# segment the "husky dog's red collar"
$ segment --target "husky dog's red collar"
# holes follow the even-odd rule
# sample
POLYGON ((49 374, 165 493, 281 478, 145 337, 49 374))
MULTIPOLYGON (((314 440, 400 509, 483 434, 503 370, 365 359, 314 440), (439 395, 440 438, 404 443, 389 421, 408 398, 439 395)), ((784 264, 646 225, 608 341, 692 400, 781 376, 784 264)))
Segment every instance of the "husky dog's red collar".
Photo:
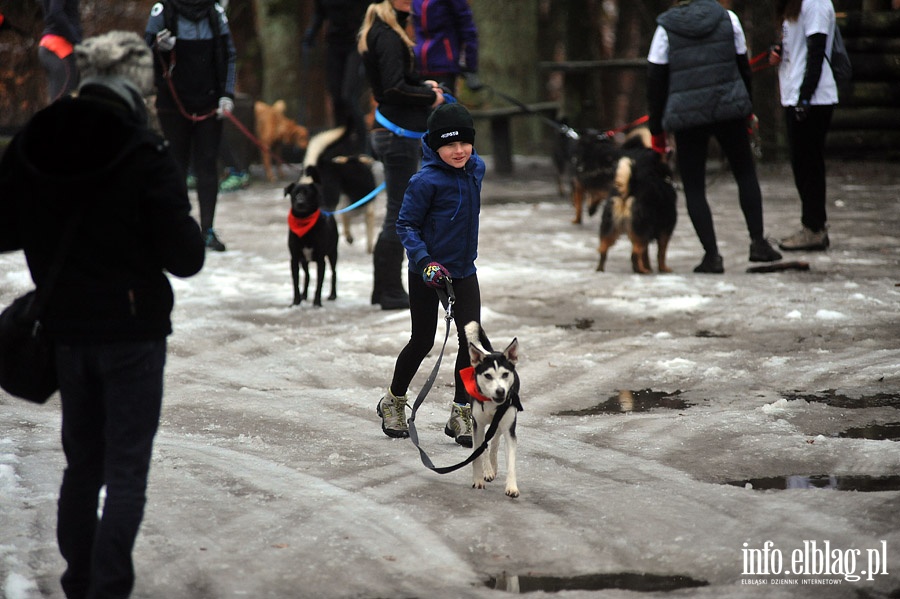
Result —
POLYGON ((288 215, 288 223, 291 231, 299 237, 303 237, 316 223, 321 214, 321 210, 317 209, 313 214, 307 217, 297 217, 290 211, 288 215))
POLYGON ((460 377, 468 394, 480 402, 491 402, 491 399, 485 396, 479 391, 475 377, 474 367, 469 367, 459 370, 460 377))

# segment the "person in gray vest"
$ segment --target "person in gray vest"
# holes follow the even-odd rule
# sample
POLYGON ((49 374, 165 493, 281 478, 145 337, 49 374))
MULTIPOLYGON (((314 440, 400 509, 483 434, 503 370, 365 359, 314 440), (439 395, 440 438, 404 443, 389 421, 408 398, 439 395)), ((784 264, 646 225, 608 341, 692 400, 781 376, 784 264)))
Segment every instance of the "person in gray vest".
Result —
POLYGON ((762 199, 747 128, 752 115, 751 88, 751 71, 747 55, 746 39, 738 17, 713 0, 682 0, 657 18, 658 26, 653 37, 648 57, 648 85, 649 123, 653 148, 666 155, 666 132, 674 132, 678 155, 677 164, 684 188, 688 213, 705 253, 694 273, 724 273, 723 261, 718 249, 712 214, 706 196, 705 170, 709 139, 714 136, 729 162, 738 187, 740 204, 751 238, 749 257, 750 262, 770 262, 780 260, 781 256, 764 237, 762 199))

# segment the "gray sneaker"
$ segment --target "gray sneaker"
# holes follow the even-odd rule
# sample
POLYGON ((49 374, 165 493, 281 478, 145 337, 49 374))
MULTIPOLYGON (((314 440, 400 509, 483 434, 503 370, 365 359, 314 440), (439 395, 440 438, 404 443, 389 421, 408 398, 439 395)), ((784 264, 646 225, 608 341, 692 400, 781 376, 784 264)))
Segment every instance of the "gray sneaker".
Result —
POLYGON ((804 226, 801 230, 791 235, 784 239, 779 243, 779 247, 783 250, 788 251, 824 251, 829 247, 830 241, 827 233, 827 229, 823 228, 820 232, 815 232, 804 226))
POLYGON ((388 389, 377 405, 376 412, 382 419, 382 430, 387 436, 395 438, 405 438, 409 436, 409 431, 405 413, 407 402, 407 394, 400 397, 395 397, 388 389))
POLYGON ((451 414, 444 431, 446 435, 454 438, 457 443, 465 447, 472 447, 473 443, 472 436, 472 425, 471 406, 453 403, 451 407, 451 414))

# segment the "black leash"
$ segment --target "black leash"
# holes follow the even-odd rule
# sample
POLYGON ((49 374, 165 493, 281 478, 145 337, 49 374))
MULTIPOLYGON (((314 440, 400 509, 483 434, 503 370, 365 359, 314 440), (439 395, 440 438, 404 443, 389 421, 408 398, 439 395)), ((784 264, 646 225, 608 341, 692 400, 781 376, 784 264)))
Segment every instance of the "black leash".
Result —
POLYGON ((436 467, 420 445, 415 423, 415 419, 417 411, 432 387, 439 370, 445 348, 449 339, 450 325, 453 318, 452 310, 456 299, 450 279, 445 277, 445 290, 436 290, 439 298, 446 311, 445 316, 446 328, 444 341, 432 371, 425 383, 419 392, 413 405, 412 412, 408 420, 409 434, 410 439, 419 452, 422 461, 425 466, 436 473, 445 474, 459 469, 469 464, 480 456, 484 452, 499 426, 500 421, 508 408, 509 403, 502 404, 496 412, 482 444, 472 452, 470 456, 463 461, 453 465, 444 467, 436 467))

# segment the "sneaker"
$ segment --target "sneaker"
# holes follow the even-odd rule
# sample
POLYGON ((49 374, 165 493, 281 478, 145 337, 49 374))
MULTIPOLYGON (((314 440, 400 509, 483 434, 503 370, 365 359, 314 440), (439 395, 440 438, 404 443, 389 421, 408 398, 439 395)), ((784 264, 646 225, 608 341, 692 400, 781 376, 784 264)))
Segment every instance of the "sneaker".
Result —
POLYGON ((782 259, 782 255, 770 245, 766 239, 762 238, 751 241, 749 255, 749 262, 774 262, 782 259))
POLYGON ((829 247, 830 243, 827 231, 824 227, 820 232, 815 232, 804 226, 800 231, 784 239, 779 243, 779 247, 783 250, 788 251, 824 251, 829 247))
POLYGON ((226 251, 225 245, 219 240, 213 228, 209 228, 204 236, 205 246, 209 249, 220 252, 226 251))
POLYGON ((715 254, 716 255, 705 254, 703 260, 698 266, 693 269, 695 273, 720 274, 724 273, 723 261, 721 255, 715 254))
POLYGON ((451 407, 451 414, 444 431, 447 436, 454 437, 455 441, 462 446, 471 448, 473 444, 472 435, 472 425, 471 406, 453 403, 451 407))
POLYGON ((379 402, 376 409, 377 414, 382 418, 382 429, 385 435, 395 438, 404 438, 409 437, 409 431, 405 413, 407 402, 407 394, 400 397, 394 396, 389 389, 379 402))
POLYGON ((242 171, 230 170, 228 176, 219 184, 219 191, 224 193, 236 191, 246 188, 250 185, 250 177, 249 173, 242 171))

